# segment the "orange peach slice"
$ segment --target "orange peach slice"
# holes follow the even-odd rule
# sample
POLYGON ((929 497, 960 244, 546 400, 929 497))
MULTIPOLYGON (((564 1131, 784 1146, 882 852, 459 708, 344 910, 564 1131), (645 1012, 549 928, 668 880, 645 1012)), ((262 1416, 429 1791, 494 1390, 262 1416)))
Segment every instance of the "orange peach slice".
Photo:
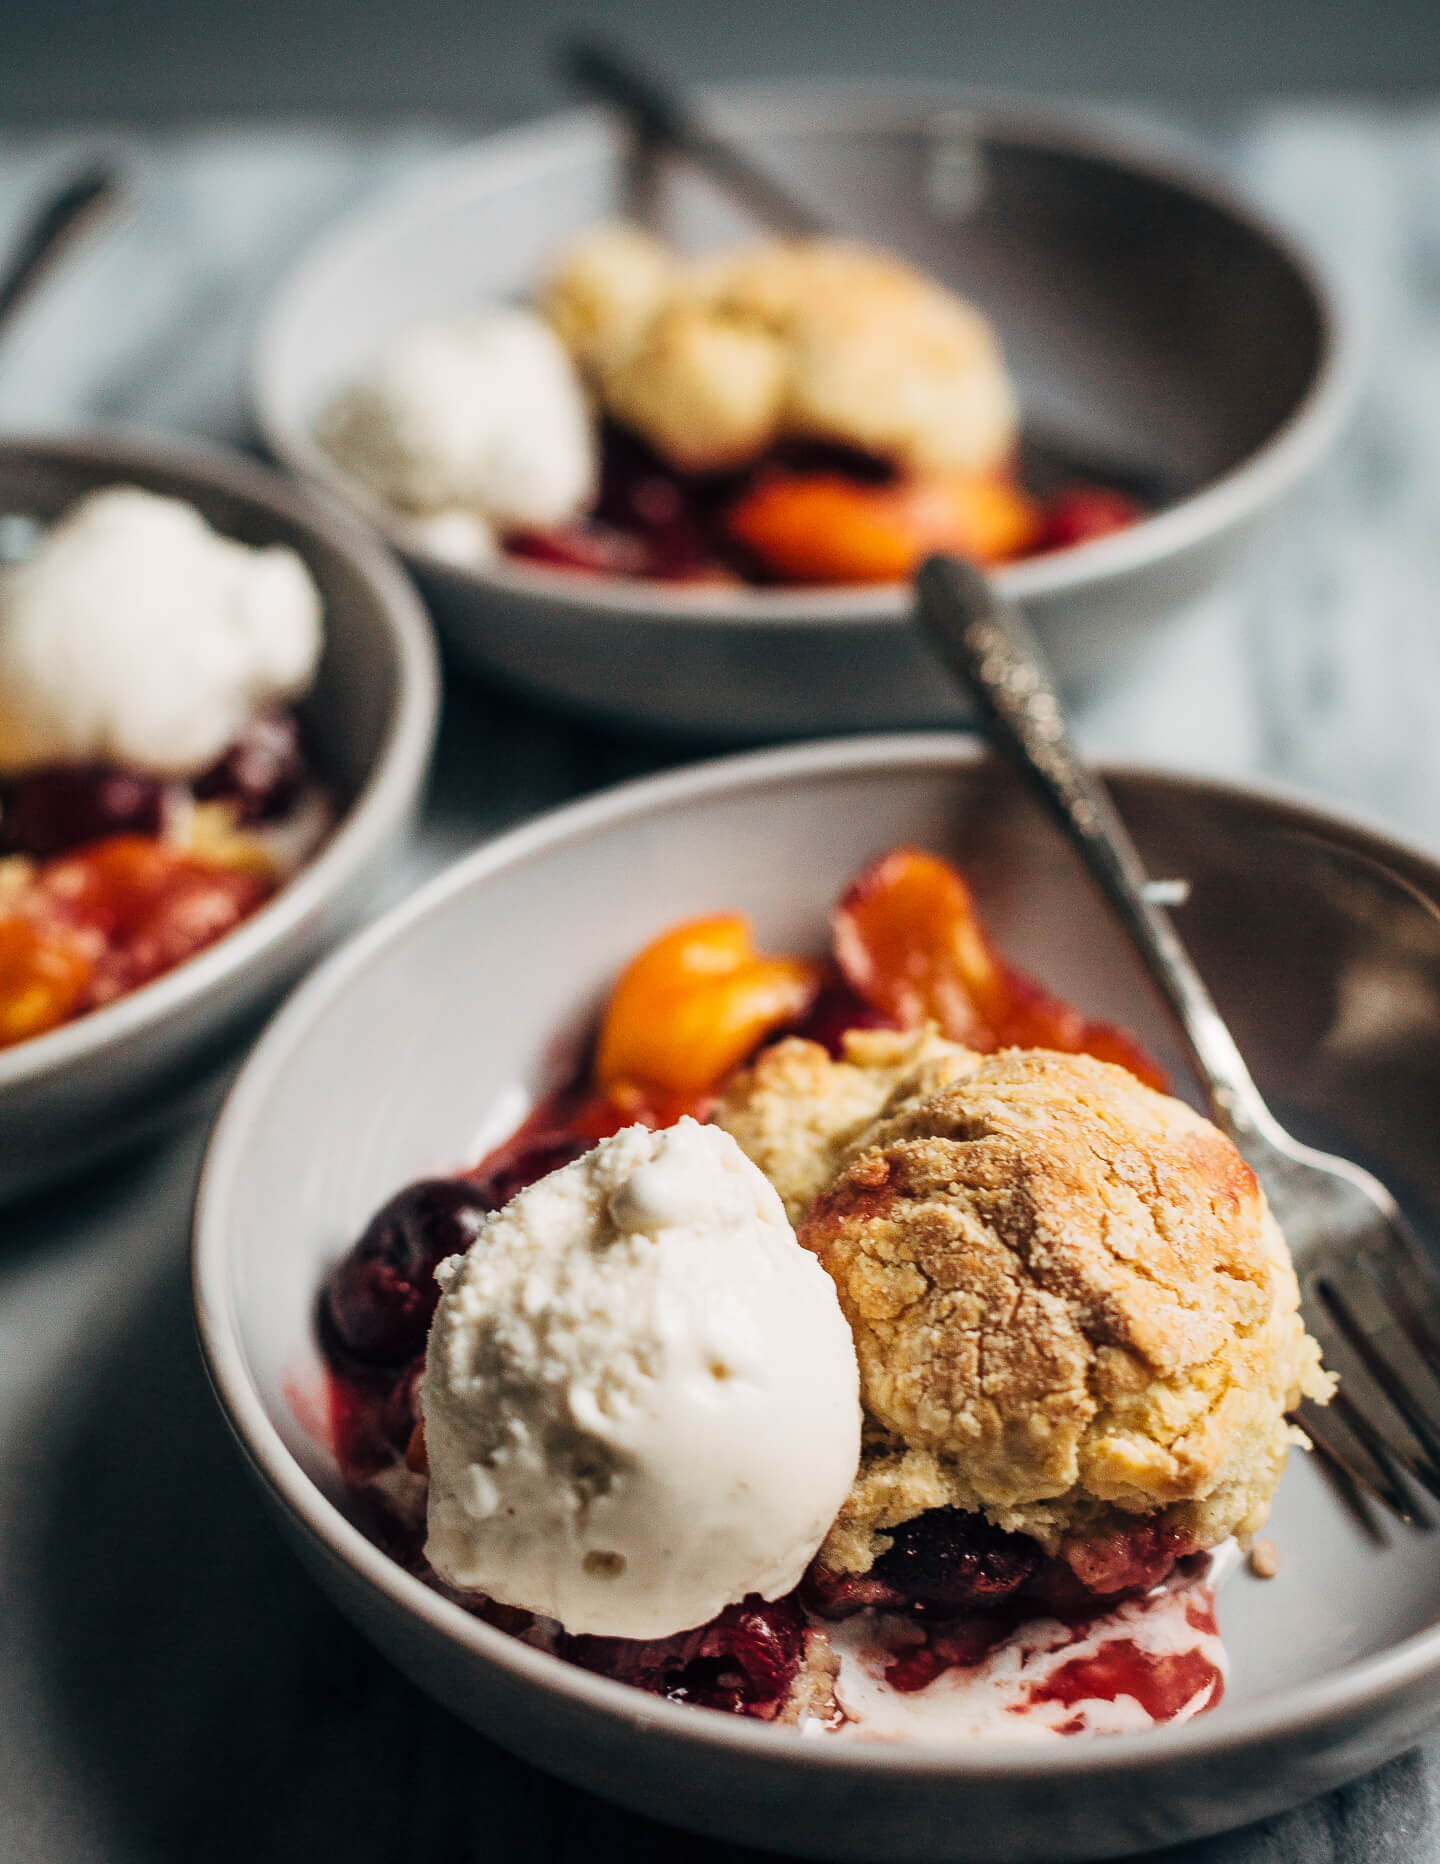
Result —
POLYGON ((987 565, 1004 561, 1032 547, 1040 534, 1037 509, 1011 481, 991 475, 952 473, 871 486, 836 474, 773 475, 742 496, 725 517, 726 530, 777 577, 797 583, 872 583, 906 579, 926 556, 937 550, 953 551, 987 565))
POLYGON ((0 1048, 37 1036, 65 1022, 80 1006, 91 983, 93 963, 82 941, 65 928, 42 925, 18 914, 0 919, 0 1048))
POLYGON ((821 967, 804 960, 765 957, 755 952, 747 920, 729 913, 687 922, 666 932, 632 960, 616 984, 605 1013, 596 1056, 596 1077, 600 1087, 616 1105, 653 1103, 655 1097, 689 1099, 715 1091, 725 1076, 770 1034, 805 1014, 820 985, 821 967))
POLYGON ((880 858, 853 881, 833 915, 835 958, 849 985, 861 999, 904 1028, 933 1020, 947 1037, 984 1052, 1010 1046, 1086 1053, 1124 1067, 1162 1092, 1168 1084, 1162 1071, 1127 1034, 1113 1026, 1088 1019, 998 957, 980 924, 969 889, 957 870, 936 856, 903 846, 880 858))

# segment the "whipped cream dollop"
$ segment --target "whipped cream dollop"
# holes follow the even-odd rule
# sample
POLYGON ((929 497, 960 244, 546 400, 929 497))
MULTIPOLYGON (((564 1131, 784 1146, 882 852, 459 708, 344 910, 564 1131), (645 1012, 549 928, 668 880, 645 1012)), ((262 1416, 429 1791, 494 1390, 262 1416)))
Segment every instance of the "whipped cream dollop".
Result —
POLYGON ((597 488, 597 454, 590 410, 574 364, 550 327, 531 311, 501 308, 415 328, 402 337, 371 373, 345 390, 320 418, 319 438, 333 459, 396 511, 422 521, 411 530, 416 545, 454 561, 482 561, 494 549, 493 528, 555 524, 572 517, 592 502, 597 488))
POLYGON ((190 504, 119 485, 89 494, 51 528, 28 558, 0 572, 0 774, 14 776, 52 764, 100 761, 161 776, 186 777, 202 772, 231 744, 254 711, 298 697, 312 682, 321 647, 321 599, 301 557, 285 546, 254 548, 219 535, 190 504))
POLYGON ((560 1621, 570 1632, 652 1639, 695 1627, 752 1592, 775 1599, 796 1585, 847 1494, 858 1463, 860 1419, 856 1354, 832 1282, 796 1240, 775 1190, 726 1132, 685 1119, 662 1133, 631 1126, 519 1194, 485 1221, 469 1251, 440 1266, 442 1297, 432 1326, 421 1392, 430 1475, 427 1557, 443 1580, 560 1621))

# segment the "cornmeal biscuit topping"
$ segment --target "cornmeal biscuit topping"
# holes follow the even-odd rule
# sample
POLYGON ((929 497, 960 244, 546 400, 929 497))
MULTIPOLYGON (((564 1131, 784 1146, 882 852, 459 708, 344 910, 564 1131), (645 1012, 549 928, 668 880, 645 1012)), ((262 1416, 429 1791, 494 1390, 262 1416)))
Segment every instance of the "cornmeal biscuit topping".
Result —
MULTIPOLYGON (((781 1044, 737 1083, 721 1112, 741 1142, 805 1211, 797 1231, 834 1278, 855 1337, 869 1429, 862 1468, 821 1557, 838 1571, 863 1572, 887 1544, 885 1530, 935 1506, 964 1507, 1083 1565, 1087 1549, 1146 1516, 1204 1548, 1263 1524, 1291 1436, 1284 1415, 1305 1393, 1323 1399, 1331 1387, 1298 1314, 1298 1290, 1287 1252, 1251 1170, 1220 1132, 1182 1103, 1148 1089, 1122 1069, 1082 1056, 1023 1050, 976 1058, 946 1082, 891 1079, 888 1093, 858 1064, 852 1036, 848 1062, 821 1061, 799 1044, 781 1044), (883 1106, 867 1125, 854 1120, 867 1092, 883 1106), (828 1163, 839 1175, 814 1196, 828 1163)), ((934 1036, 885 1037, 921 1052, 934 1036)))
POLYGON ((844 1037, 844 1058, 836 1062, 819 1043, 793 1037, 776 1042, 732 1078, 712 1117, 732 1135, 779 1192, 792 1223, 797 1223, 812 1200, 831 1183, 855 1140, 885 1111, 923 1097, 979 1065, 981 1056, 926 1027, 918 1030, 851 1030, 844 1037))

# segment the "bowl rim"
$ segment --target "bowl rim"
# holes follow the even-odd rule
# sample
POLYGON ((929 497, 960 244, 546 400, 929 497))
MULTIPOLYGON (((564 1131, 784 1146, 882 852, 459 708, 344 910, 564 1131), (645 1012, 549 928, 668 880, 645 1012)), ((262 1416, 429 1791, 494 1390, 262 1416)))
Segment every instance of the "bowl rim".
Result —
MULTIPOLYGON (((1305 392, 1260 444, 1214 479, 1123 532, 997 568, 996 583, 1012 600, 1031 601, 1088 592, 1196 548, 1279 499, 1329 449, 1353 404, 1362 366, 1354 323, 1316 255, 1183 135, 1100 111, 939 81, 883 79, 777 80, 700 87, 696 94, 702 109, 762 128, 768 123, 803 131, 843 108, 848 122, 883 128, 924 121, 948 110, 973 116, 984 130, 1025 144, 1096 160, 1201 199, 1268 245, 1290 268, 1311 302, 1319 335, 1319 356, 1305 392)), ((462 590, 549 604, 578 614, 604 611, 637 626, 747 628, 902 624, 909 618, 909 583, 746 591, 583 575, 503 557, 492 566, 469 571, 417 549, 392 513, 332 461, 276 392, 278 365, 296 304, 335 263, 406 222, 415 208, 512 187, 533 173, 620 139, 621 133, 603 106, 585 106, 499 131, 422 163, 378 196, 355 206, 309 245, 273 287, 256 328, 247 370, 251 407, 269 450, 303 480, 316 481, 375 526, 411 567, 462 590)))
MULTIPOLYGON (((319 1489, 285 1445, 253 1384, 229 1297, 228 1207, 254 1114, 311 1026, 375 956, 457 896, 494 875, 620 823, 691 800, 834 775, 974 766, 992 755, 969 733, 879 734, 735 754, 624 783, 550 811, 495 838, 457 861, 328 957, 276 1014, 233 1086, 207 1146, 197 1191, 192 1242, 192 1289, 198 1335, 212 1387, 246 1460, 284 1516, 371 1592, 477 1662, 508 1673, 510 1679, 699 1753, 710 1749, 815 1771, 819 1778, 897 1773, 932 1780, 990 1777, 1017 1780, 1162 1770, 1214 1758, 1258 1742, 1316 1735, 1440 1672, 1440 1624, 1414 1633, 1376 1654, 1351 1661, 1315 1680, 1235 1708, 1224 1717, 1041 1750, 1024 1742, 986 1742, 959 1749, 924 1739, 893 1744, 814 1741, 796 1730, 713 1714, 658 1699, 523 1644, 463 1611, 382 1553, 319 1489)), ((1396 836, 1378 821, 1287 784, 1218 779, 1152 762, 1107 762, 1106 775, 1177 786, 1240 802, 1261 801, 1312 833, 1339 828, 1393 859, 1396 853, 1440 868, 1440 847, 1396 836)))
POLYGON ((197 490, 214 489, 306 532, 349 560, 371 589, 396 653, 395 690, 378 752, 364 781, 320 850, 265 905, 220 939, 180 965, 97 1010, 0 1051, 0 1094, 76 1067, 104 1049, 179 1015, 216 986, 286 942, 356 878, 414 802, 430 756, 439 715, 440 682, 438 654, 428 619, 416 592, 380 542, 357 520, 271 470, 213 442, 157 436, 143 430, 105 429, 48 434, 8 433, 0 438, 0 457, 40 457, 57 466, 101 466, 122 483, 127 472, 159 472, 193 482, 197 490))

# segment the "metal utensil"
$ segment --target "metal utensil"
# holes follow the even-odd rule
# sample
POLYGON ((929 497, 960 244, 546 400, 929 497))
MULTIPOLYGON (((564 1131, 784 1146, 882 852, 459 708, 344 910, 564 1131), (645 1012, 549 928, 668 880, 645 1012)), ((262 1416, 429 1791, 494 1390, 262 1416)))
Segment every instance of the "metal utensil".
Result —
POLYGON ((67 245, 85 227, 118 204, 123 194, 123 179, 118 166, 103 160, 94 162, 72 176, 37 210, 25 226, 0 277, 0 329, 5 324, 67 245))
POLYGON ((1141 858, 1099 780, 1080 762, 1040 650, 1021 612, 1000 598, 979 570, 954 558, 932 557, 916 576, 917 621, 934 652, 975 698, 996 745, 1019 762, 1106 896, 1179 1026, 1209 1098, 1211 1115, 1255 1170, 1296 1261, 1305 1322, 1343 1383, 1328 1408, 1304 1401, 1298 1419, 1319 1453, 1402 1518, 1429 1525, 1400 1472, 1440 1499, 1440 1281, 1385 1186, 1353 1162, 1301 1144, 1284 1130, 1265 1104, 1219 1011, 1163 909, 1150 892, 1141 858))
POLYGON ((639 67, 628 55, 605 40, 583 35, 565 42, 560 52, 561 69, 578 88, 618 108, 645 145, 679 153, 729 191, 764 224, 785 236, 798 238, 824 236, 835 229, 729 142, 715 137, 664 83, 639 67))

